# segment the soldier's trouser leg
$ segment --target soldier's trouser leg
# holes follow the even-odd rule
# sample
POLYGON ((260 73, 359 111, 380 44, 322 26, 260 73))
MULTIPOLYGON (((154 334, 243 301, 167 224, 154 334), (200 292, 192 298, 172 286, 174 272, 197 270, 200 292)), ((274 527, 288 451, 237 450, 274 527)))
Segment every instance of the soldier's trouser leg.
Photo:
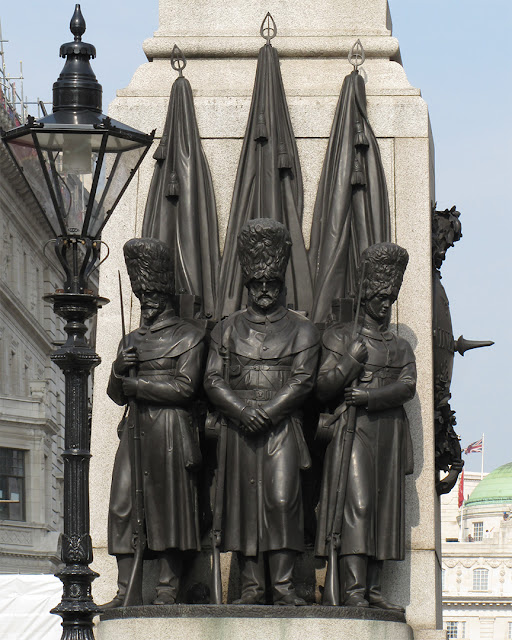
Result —
POLYGON ((383 564, 383 561, 376 560, 375 558, 369 558, 368 562, 367 579, 368 599, 371 607, 381 608, 381 609, 399 612, 404 612, 404 610, 401 606, 393 604, 383 597, 381 593, 381 576, 383 564))
POLYGON ((179 581, 182 569, 182 552, 175 549, 169 549, 159 554, 159 582, 156 591, 157 596, 152 604, 174 604, 178 593, 179 581))
POLYGON ((242 593, 240 599, 236 600, 233 604, 264 604, 265 586, 265 570, 264 555, 260 553, 258 556, 245 556, 239 553, 240 573, 242 588, 242 593))
POLYGON ((368 602, 365 598, 367 581, 367 576, 368 556, 358 554, 356 555, 345 555, 340 557, 340 576, 344 576, 344 590, 345 596, 344 605, 349 606, 368 607, 368 602))
POLYGON ((272 583, 273 597, 274 604, 279 605, 305 605, 306 603, 303 599, 297 596, 292 580, 294 566, 297 554, 295 551, 285 549, 281 550, 268 552, 270 578, 272 583))
POLYGON ((103 610, 122 606, 127 586, 131 573, 132 565, 134 556, 131 554, 116 555, 118 571, 118 590, 116 596, 110 601, 99 607, 103 610))

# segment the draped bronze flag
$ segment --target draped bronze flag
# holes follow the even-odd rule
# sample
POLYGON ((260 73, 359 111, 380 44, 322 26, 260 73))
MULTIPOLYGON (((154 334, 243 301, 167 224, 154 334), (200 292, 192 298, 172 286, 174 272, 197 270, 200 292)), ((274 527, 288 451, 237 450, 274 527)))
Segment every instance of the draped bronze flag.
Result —
POLYGON ((372 244, 390 241, 390 219, 387 187, 378 144, 367 118, 365 84, 359 72, 355 70, 344 80, 335 114, 317 193, 313 217, 309 258, 313 284, 313 306, 312 321, 325 322, 329 317, 333 301, 355 294, 355 278, 362 251, 372 244))
POLYGON ((218 279, 218 267, 220 259, 216 207, 210 170, 200 140, 190 83, 181 74, 181 66, 180 75, 173 84, 170 97, 166 121, 160 144, 155 153, 156 164, 147 200, 141 236, 160 239, 169 245, 174 256, 176 293, 187 293, 199 296, 200 300, 199 316, 213 317, 216 306, 218 279))
POLYGON ((247 221, 254 218, 272 218, 282 223, 289 229, 293 243, 290 260, 286 276, 287 298, 294 309, 309 312, 311 307, 311 281, 302 233, 303 185, 297 149, 289 114, 279 64, 278 54, 268 41, 259 52, 253 96, 235 183, 220 275, 217 319, 222 318, 241 308, 244 292, 239 262, 237 258, 237 238, 240 230, 247 221))

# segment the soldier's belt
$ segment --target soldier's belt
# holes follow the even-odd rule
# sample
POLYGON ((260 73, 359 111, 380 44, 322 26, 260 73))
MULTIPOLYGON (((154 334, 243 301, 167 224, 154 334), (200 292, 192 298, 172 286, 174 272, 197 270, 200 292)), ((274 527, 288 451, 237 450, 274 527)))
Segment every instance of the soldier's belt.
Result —
POLYGON ((402 368, 394 367, 383 367, 372 370, 372 368, 367 366, 364 371, 359 377, 360 382, 368 382, 375 378, 392 379, 398 379, 402 368))
POLYGON ((291 365, 267 365, 259 364, 251 365, 247 364, 243 366, 239 364, 232 364, 230 367, 230 377, 237 377, 249 373, 253 371, 276 372, 282 371, 285 372, 291 372, 291 365))
POLYGON ((243 365, 241 368, 242 372, 246 371, 254 370, 259 371, 257 370, 268 371, 291 371, 291 365, 270 365, 256 364, 254 365, 243 365))
POLYGON ((158 376, 163 377, 169 377, 172 376, 173 378, 176 372, 176 369, 166 369, 164 370, 157 370, 139 371, 138 376, 143 378, 146 377, 158 376))
POLYGON ((257 400, 263 401, 270 400, 274 397, 275 391, 270 389, 252 390, 238 390, 234 389, 235 393, 242 399, 257 400))

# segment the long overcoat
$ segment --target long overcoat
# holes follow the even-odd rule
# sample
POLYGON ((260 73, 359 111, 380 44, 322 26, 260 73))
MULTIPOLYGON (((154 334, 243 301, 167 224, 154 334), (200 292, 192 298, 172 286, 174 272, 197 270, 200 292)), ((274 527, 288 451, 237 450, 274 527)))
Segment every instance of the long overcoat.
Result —
MULTIPOLYGON (((413 472, 412 445, 408 421, 403 405, 415 395, 416 371, 414 354, 408 342, 387 330, 382 330, 371 318, 366 317, 358 337, 368 348, 368 361, 362 366, 348 354, 347 350, 352 341, 352 325, 335 325, 324 332, 322 360, 317 382, 317 394, 320 400, 332 408, 343 403, 344 391, 358 375, 357 387, 368 391, 368 406, 357 406, 354 442, 350 459, 347 487, 339 487, 347 493, 341 528, 341 543, 338 550, 341 555, 362 554, 381 560, 399 560, 404 558, 404 515, 405 475, 413 472)), ((327 556, 327 540, 331 533, 341 466, 343 432, 346 427, 348 412, 345 405, 335 425, 334 436, 327 449, 324 463, 315 551, 318 556, 327 556)))
MULTIPOLYGON (((202 378, 204 347, 204 331, 191 323, 165 311, 151 326, 138 328, 127 336, 127 347, 136 346, 139 359, 136 401, 137 413, 141 434, 141 451, 144 501, 148 548, 157 551, 168 549, 200 550, 200 538, 198 516, 196 471, 201 462, 197 430, 191 419, 189 409, 202 378)), ((131 515, 132 506, 130 457, 129 452, 129 430, 127 422, 120 435, 120 444, 115 458, 109 507, 108 540, 109 554, 133 554, 131 515)), ((127 404, 128 398, 123 394, 122 379, 112 371, 108 387, 108 395, 119 405, 127 404)), ((129 412, 127 421, 135 419, 129 412)))
POLYGON ((229 419, 227 430, 227 453, 221 546, 223 550, 238 551, 249 557, 270 550, 289 549, 300 551, 304 550, 304 525, 300 471, 309 467, 311 462, 302 429, 301 406, 313 389, 319 352, 319 336, 313 324, 301 315, 282 307, 270 315, 259 315, 252 309, 234 313, 216 326, 213 332, 204 385, 209 398, 219 411, 229 419), (246 435, 240 427, 240 413, 246 405, 261 406, 272 420, 272 426, 266 434, 246 435), (224 378, 220 346, 229 352, 229 381, 224 378))

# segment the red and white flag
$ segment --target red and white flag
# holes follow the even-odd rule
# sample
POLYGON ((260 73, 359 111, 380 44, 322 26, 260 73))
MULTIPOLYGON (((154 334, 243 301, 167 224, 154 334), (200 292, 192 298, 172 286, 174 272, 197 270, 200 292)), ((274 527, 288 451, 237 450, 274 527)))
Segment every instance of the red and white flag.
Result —
POLYGON ((483 444, 483 438, 470 444, 463 450, 463 453, 467 455, 467 454, 475 452, 482 452, 483 444))
POLYGON ((458 499, 458 507, 459 509, 462 505, 464 501, 464 471, 463 469, 459 477, 458 499))

